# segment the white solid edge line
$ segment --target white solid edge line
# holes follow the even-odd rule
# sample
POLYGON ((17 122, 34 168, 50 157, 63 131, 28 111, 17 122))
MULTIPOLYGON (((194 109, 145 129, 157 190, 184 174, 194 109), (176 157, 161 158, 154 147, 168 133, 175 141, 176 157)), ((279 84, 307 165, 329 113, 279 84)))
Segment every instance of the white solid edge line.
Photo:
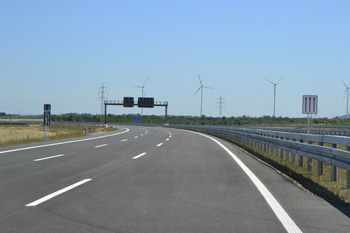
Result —
POLYGON ((98 148, 103 147, 109 145, 107 144, 103 144, 101 145, 95 146, 95 148, 98 148))
POLYGON ((141 154, 136 156, 131 159, 137 159, 147 154, 148 153, 143 153, 141 154))
POLYGON ((159 147, 164 144, 162 143, 161 143, 156 146, 159 147))
POLYGON ((227 148, 225 146, 215 139, 207 135, 201 133, 193 132, 191 132, 201 135, 210 139, 217 143, 220 146, 232 157, 253 182, 265 199, 271 208, 286 230, 287 232, 294 233, 302 233, 302 232, 299 228, 271 193, 266 187, 250 169, 233 153, 227 148))
POLYGON ((73 143, 78 142, 93 140, 102 138, 115 136, 118 135, 123 134, 129 131, 129 129, 128 128, 124 128, 127 130, 122 132, 114 134, 102 136, 91 138, 75 140, 71 141, 55 143, 51 144, 42 145, 30 147, 16 149, 3 151, 0 151, 0 154, 8 153, 13 152, 26 150, 40 148, 53 146, 58 145, 73 143))
POLYGON ((87 179, 83 180, 67 187, 53 193, 35 201, 26 205, 26 207, 31 207, 36 206, 50 199, 70 190, 87 182, 91 181, 91 179, 87 179))

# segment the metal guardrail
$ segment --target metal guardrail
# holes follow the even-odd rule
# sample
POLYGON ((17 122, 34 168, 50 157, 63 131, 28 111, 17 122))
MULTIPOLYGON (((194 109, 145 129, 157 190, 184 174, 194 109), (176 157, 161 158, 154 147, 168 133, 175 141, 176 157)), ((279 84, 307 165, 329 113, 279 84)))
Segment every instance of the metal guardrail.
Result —
POLYGON ((186 125, 170 125, 169 127, 185 129, 197 131, 225 138, 231 139, 245 145, 259 149, 265 152, 279 157, 291 163, 295 164, 298 156, 298 165, 303 168, 304 164, 304 157, 307 157, 307 169, 312 172, 313 166, 313 160, 318 160, 318 175, 324 175, 324 164, 330 164, 331 168, 331 181, 338 181, 338 168, 346 169, 346 188, 350 188, 350 137, 323 135, 318 135, 265 130, 250 128, 226 127, 186 125), (345 148, 340 150, 339 147, 345 148))
POLYGON ((304 134, 309 133, 307 134, 326 135, 347 136, 349 136, 350 138, 350 127, 346 127, 318 126, 312 127, 309 129, 305 126, 244 126, 244 128, 250 128, 266 130, 274 131, 278 131, 296 133, 300 133, 304 134))

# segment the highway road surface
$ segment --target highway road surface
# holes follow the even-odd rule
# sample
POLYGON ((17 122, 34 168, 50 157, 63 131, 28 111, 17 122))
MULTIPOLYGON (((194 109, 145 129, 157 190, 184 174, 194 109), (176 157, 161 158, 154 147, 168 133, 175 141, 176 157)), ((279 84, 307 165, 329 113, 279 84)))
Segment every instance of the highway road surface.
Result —
POLYGON ((268 166, 260 162, 247 153, 220 139, 188 131, 168 128, 125 126, 113 133, 88 136, 84 138, 0 148, 0 232, 148 232, 152 233, 159 232, 211 232, 215 233, 226 232, 350 232, 350 221, 347 216, 322 199, 306 192, 268 166))

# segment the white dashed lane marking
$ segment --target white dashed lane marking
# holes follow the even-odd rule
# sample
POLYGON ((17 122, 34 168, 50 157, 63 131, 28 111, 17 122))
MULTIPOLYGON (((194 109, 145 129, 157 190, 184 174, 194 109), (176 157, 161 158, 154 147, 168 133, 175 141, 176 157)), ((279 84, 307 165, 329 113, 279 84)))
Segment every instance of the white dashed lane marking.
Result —
POLYGON ((60 155, 51 156, 49 157, 41 158, 33 160, 33 161, 38 162, 39 161, 46 160, 50 159, 64 156, 64 154, 60 154, 60 155))
POLYGON ((143 153, 132 158, 133 159, 137 159, 147 154, 148 153, 143 152, 145 153, 143 153))

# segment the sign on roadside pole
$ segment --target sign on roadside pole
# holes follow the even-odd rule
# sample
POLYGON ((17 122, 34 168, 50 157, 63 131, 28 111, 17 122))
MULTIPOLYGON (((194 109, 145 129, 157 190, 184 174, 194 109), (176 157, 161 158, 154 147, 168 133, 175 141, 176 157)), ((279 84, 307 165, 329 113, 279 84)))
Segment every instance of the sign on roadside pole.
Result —
POLYGON ((302 113, 305 114, 317 114, 318 106, 318 96, 316 95, 303 95, 303 106, 302 113))
POLYGON ((307 133, 309 134, 312 123, 312 114, 317 114, 318 112, 318 96, 316 95, 303 95, 302 108, 302 112, 303 114, 307 114, 307 133))
POLYGON ((44 139, 49 139, 49 127, 51 123, 51 104, 44 104, 44 124, 45 130, 44 139))

